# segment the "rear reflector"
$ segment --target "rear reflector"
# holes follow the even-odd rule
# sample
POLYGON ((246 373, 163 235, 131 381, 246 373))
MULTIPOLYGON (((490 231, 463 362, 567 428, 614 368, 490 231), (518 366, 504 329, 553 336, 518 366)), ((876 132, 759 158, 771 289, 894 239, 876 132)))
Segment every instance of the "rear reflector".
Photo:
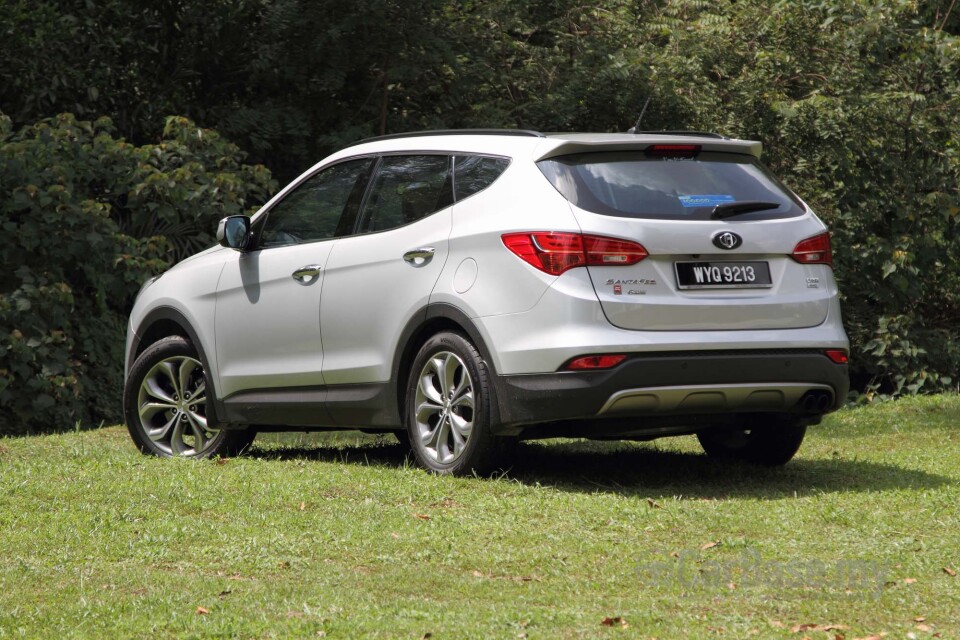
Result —
POLYGON ((575 359, 567 365, 567 370, 592 370, 612 368, 625 360, 626 356, 621 353, 616 355, 609 355, 587 356, 575 359))
POLYGON ((701 150, 701 145, 685 144, 657 144, 646 147, 645 154, 649 156, 672 157, 695 157, 701 150))
POLYGON ((848 353, 844 350, 826 350, 825 353, 830 360, 837 364, 847 364, 849 361, 848 353))
POLYGON ((527 232, 521 233, 503 234, 502 239, 504 245, 520 258, 540 270, 553 275, 559 275, 572 268, 589 265, 600 266, 627 266, 635 264, 647 257, 648 253, 640 243, 613 238, 575 233, 557 232, 527 232))
POLYGON ((796 246, 791 256, 797 262, 803 264, 824 264, 833 267, 832 251, 830 237, 828 233, 823 233, 799 242, 796 246))

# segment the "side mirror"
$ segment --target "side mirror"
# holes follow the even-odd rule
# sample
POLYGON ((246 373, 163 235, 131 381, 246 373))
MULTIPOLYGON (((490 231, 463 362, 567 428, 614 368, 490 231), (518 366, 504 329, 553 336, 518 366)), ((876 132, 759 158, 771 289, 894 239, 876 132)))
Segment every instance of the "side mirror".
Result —
POLYGON ((216 236, 218 242, 221 246, 241 251, 246 250, 250 241, 250 221, 249 217, 241 215, 237 215, 224 218, 220 220, 217 231, 216 236))

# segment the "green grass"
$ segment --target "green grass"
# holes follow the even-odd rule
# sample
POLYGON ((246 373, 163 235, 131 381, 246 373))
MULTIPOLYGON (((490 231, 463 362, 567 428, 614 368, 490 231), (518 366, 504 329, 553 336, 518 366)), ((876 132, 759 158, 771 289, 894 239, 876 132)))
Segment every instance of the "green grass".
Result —
POLYGON ((770 470, 708 460, 691 437, 639 444, 560 441, 522 445, 510 473, 493 479, 439 478, 410 467, 393 439, 351 434, 261 438, 248 457, 223 461, 158 460, 137 454, 122 427, 49 436, 0 440, 0 637, 205 637, 278 638, 300 637, 567 638, 585 637, 732 638, 858 638, 886 632, 888 638, 960 637, 960 579, 943 570, 960 571, 960 396, 909 399, 839 412, 812 429, 798 457, 783 469, 770 470), (844 625, 846 630, 792 632, 801 624, 844 625), (600 624, 619 616, 630 626, 600 624))

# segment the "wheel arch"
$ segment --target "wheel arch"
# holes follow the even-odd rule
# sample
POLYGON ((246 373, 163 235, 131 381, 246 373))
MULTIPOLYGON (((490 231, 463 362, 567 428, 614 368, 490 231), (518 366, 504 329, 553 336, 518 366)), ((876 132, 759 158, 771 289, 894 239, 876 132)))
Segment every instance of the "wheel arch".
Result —
POLYGON ((184 314, 172 307, 156 307, 144 317, 133 331, 134 335, 125 371, 129 372, 133 364, 143 351, 162 338, 173 336, 179 336, 189 340, 197 352, 212 388, 211 402, 208 406, 207 418, 212 426, 218 426, 222 423, 217 416, 224 415, 216 389, 217 382, 207 354, 198 335, 184 314))
MULTIPOLYGON (((478 329, 466 314, 455 306, 444 303, 436 303, 428 306, 421 314, 417 314, 407 325, 402 333, 395 355, 393 369, 394 391, 401 426, 404 422, 406 391, 412 363, 422 346, 434 335, 443 331, 451 331, 463 334, 474 344, 480 353, 492 382, 497 374, 490 352, 478 329)), ((500 413, 495 384, 490 384, 491 400, 491 425, 498 426, 500 422, 500 413)))

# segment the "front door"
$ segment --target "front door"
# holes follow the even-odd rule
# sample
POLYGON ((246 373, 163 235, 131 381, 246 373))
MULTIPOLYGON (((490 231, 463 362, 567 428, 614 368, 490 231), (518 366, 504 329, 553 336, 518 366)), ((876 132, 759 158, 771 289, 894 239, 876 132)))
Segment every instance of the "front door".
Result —
POLYGON ((270 208, 256 223, 258 236, 254 249, 237 255, 226 263, 218 286, 215 325, 220 387, 223 400, 239 392, 261 391, 260 399, 268 403, 272 393, 324 385, 320 303, 326 265, 343 219, 354 220, 372 159, 360 159, 333 165, 306 179, 270 208))

